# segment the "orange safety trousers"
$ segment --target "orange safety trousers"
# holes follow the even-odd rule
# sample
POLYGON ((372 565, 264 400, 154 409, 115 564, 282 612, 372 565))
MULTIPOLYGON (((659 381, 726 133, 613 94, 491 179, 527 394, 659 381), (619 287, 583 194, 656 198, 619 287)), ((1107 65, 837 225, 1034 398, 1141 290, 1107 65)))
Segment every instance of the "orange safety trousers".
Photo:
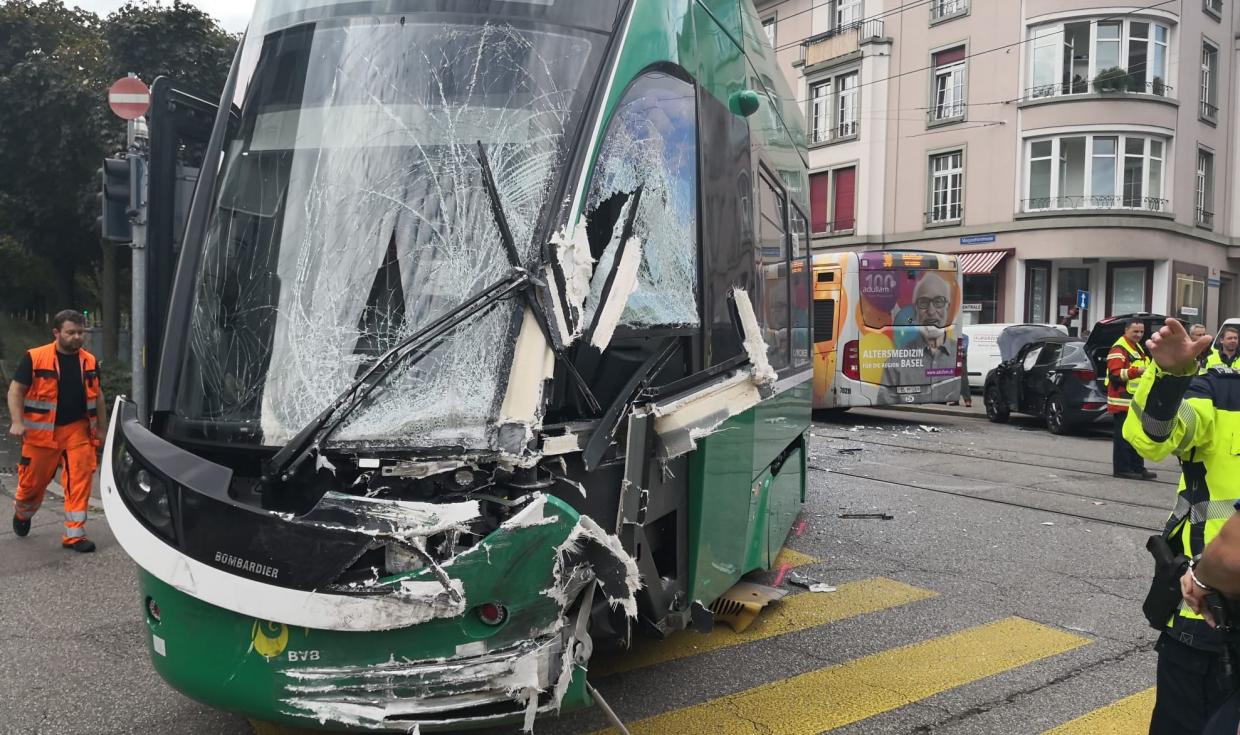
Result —
POLYGON ((24 441, 18 471, 18 485, 15 504, 16 518, 29 521, 41 507, 47 487, 55 475, 57 469, 63 466, 62 483, 64 490, 64 532, 62 543, 66 545, 74 544, 85 538, 85 525, 94 473, 97 465, 96 452, 91 440, 88 421, 84 419, 68 425, 54 427, 54 447, 35 446, 24 441))

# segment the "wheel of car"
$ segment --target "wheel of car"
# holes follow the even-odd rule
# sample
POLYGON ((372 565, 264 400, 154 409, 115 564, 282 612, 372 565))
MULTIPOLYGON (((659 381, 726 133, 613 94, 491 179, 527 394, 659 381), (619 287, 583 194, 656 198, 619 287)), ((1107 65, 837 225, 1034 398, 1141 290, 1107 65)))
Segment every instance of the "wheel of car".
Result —
POLYGON ((1069 427, 1065 418, 1065 406, 1061 395, 1055 394, 1048 399, 1044 407, 1043 414, 1047 428, 1052 434, 1061 435, 1069 432, 1069 427))
POLYGON ((988 419, 992 422, 997 423, 1002 423, 1007 421, 1009 417, 1009 410, 1007 406, 1003 401, 997 386, 993 384, 986 387, 984 393, 983 398, 988 419))

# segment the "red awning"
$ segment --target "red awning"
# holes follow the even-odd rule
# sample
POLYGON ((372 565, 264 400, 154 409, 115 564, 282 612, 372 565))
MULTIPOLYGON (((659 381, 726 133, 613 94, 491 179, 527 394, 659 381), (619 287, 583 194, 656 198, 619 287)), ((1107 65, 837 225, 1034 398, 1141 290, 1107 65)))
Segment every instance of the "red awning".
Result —
POLYGON ((990 274, 994 269, 1009 253, 1005 250, 997 251, 982 251, 957 254, 960 272, 964 275, 977 275, 990 274))

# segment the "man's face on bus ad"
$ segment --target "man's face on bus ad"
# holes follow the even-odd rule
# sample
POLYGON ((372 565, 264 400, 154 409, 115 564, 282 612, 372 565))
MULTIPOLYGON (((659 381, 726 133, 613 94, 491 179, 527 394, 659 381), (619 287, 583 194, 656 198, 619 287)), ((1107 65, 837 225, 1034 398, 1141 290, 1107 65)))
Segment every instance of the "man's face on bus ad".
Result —
POLYGON ((935 273, 927 273, 914 289, 914 305, 916 313, 917 324, 925 326, 930 325, 945 328, 948 324, 948 311, 951 301, 951 289, 949 284, 935 273))

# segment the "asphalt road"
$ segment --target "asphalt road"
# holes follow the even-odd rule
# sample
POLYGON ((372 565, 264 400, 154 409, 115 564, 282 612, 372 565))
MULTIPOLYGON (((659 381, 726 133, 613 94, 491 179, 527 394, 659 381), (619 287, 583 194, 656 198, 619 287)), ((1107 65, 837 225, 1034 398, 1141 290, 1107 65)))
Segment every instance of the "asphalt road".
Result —
MULTIPOLYGON (((691 633, 594 663, 594 684, 634 733, 877 733, 994 734, 1141 732, 1154 679, 1153 638, 1139 611, 1151 568, 1143 541, 1165 518, 1174 498, 1177 468, 1164 465, 1156 482, 1132 483, 1111 478, 1109 430, 1065 438, 1049 436, 1034 420, 1017 417, 1004 426, 973 417, 905 411, 856 411, 813 427, 811 487, 801 536, 790 539, 787 563, 838 590, 825 593, 798 592, 773 605, 744 637, 721 628, 706 638, 691 633), (839 517, 850 514, 889 514, 892 519, 839 517)), ((100 552, 84 557, 59 549, 58 504, 51 498, 29 539, 16 539, 7 523, 0 526, 0 620, 3 624, 0 678, 16 696, 0 697, 0 733, 252 733, 246 721, 187 700, 164 685, 148 665, 133 568, 97 513, 87 527, 100 552)), ((608 722, 594 709, 540 722, 536 732, 550 735, 604 731, 608 722)), ((0 493, 11 497, 15 477, 0 473, 0 493)), ((15 446, 3 440, 3 466, 12 467, 15 446)))

